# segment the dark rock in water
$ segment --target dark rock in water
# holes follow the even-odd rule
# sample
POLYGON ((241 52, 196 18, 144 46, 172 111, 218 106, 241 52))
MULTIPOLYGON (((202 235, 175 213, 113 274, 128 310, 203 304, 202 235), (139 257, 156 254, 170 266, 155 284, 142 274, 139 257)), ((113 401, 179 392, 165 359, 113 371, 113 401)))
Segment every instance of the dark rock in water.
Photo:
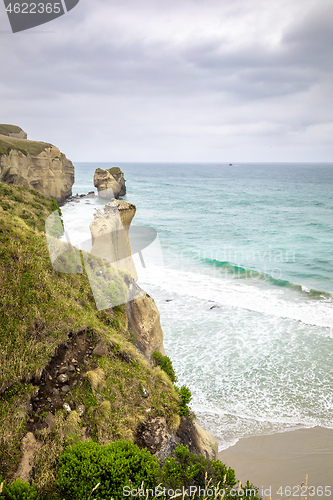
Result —
POLYGON ((214 305, 210 307, 210 311, 211 310, 215 308, 219 308, 219 306, 215 305, 214 305))

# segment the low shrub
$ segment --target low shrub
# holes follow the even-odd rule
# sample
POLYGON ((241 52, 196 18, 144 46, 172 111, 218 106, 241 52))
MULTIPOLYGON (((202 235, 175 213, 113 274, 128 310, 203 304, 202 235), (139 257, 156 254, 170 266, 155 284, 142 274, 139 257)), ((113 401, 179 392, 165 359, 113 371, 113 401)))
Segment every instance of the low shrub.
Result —
POLYGON ((190 416, 191 414, 190 407, 189 409, 189 404, 192 399, 192 395, 190 389, 186 386, 184 385, 179 388, 180 387, 176 387, 176 389, 181 399, 180 406, 180 415, 186 416, 190 416))
POLYGON ((227 500, 238 498, 250 500, 259 500, 256 488, 248 482, 242 489, 242 491, 238 490, 238 485, 236 485, 235 473, 233 469, 229 468, 219 460, 209 460, 208 458, 191 453, 185 445, 179 444, 175 451, 175 457, 170 456, 166 458, 160 472, 159 481, 161 488, 167 491, 180 489, 183 495, 183 488, 188 491, 188 495, 191 499, 202 498, 215 498, 227 500), (238 495, 238 492, 245 494, 238 495))
POLYGON ((177 381, 177 378, 175 374, 174 368, 173 368, 171 359, 168 356, 164 355, 158 351, 154 351, 153 355, 152 356, 158 366, 168 375, 170 379, 173 383, 177 381))
MULTIPOLYGON (((259 500, 256 489, 249 482, 240 490, 241 485, 236 484, 235 473, 233 469, 229 468, 218 460, 212 460, 192 453, 182 444, 178 445, 175 451, 175 456, 168 456, 163 463, 158 461, 150 452, 145 449, 140 450, 138 446, 129 441, 119 441, 103 446, 91 441, 68 447, 60 457, 57 483, 61 500, 71 500, 75 499, 86 500, 90 499, 103 500, 119 500, 129 496, 131 491, 136 490, 139 497, 147 495, 147 490, 162 494, 162 498, 168 498, 171 491, 181 490, 181 497, 185 489, 185 495, 192 499, 206 499, 210 497, 219 499, 230 500, 240 497, 244 500, 259 500)), ((153 499, 157 497, 150 493, 153 499)))
POLYGON ((0 500, 36 500, 38 499, 36 487, 30 484, 19 479, 10 484, 4 481, 3 482, 0 477, 0 500))
POLYGON ((128 485, 132 489, 138 489, 144 482, 144 488, 155 488, 159 467, 158 460, 145 449, 140 450, 138 446, 129 441, 119 441, 103 446, 91 441, 87 441, 67 447, 59 459, 59 466, 57 484, 62 499, 69 500, 78 499, 83 500, 88 499, 93 490, 93 499, 100 500, 110 500, 111 496, 115 500, 124 498, 123 488, 128 485))

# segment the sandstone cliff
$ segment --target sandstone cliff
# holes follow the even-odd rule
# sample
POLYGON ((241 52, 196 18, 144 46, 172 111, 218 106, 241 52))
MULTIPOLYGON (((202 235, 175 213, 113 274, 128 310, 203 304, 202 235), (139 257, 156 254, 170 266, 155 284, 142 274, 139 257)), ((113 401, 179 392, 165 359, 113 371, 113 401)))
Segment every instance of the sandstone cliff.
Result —
MULTIPOLYGON (((135 205, 122 201, 113 201, 104 206, 104 211, 97 211, 90 226, 93 244, 91 253, 110 262, 115 268, 125 270, 128 274, 124 276, 127 292, 126 310, 128 325, 134 336, 134 343, 136 347, 149 363, 153 365, 152 355, 155 350, 165 354, 163 343, 163 333, 160 322, 160 314, 153 299, 135 283, 137 276, 131 253, 128 237, 128 230, 136 210, 135 205)), ((189 417, 180 417, 177 424, 171 429, 164 417, 154 417, 148 416, 138 429, 135 438, 135 442, 163 459, 168 455, 173 453, 179 443, 187 445, 192 452, 203 455, 211 459, 216 459, 218 450, 217 440, 208 432, 203 429, 189 417)))
POLYGON ((95 210, 94 218, 89 227, 91 232, 92 240, 92 248, 91 253, 108 261, 116 268, 128 272, 136 281, 137 275, 134 263, 132 258, 128 235, 128 230, 135 213, 136 209, 135 205, 123 201, 119 202, 113 202, 108 203, 104 206, 104 210, 95 210))
POLYGON ((160 322, 160 314, 153 299, 146 293, 132 280, 127 282, 129 293, 129 299, 126 305, 126 310, 129 326, 133 332, 136 338, 136 346, 143 355, 149 360, 155 350, 165 354, 163 343, 163 333, 160 322))
POLYGON ((99 168, 95 170, 94 179, 94 185, 98 190, 98 195, 103 199, 110 200, 114 198, 118 199, 120 196, 124 196, 126 193, 126 188, 125 183, 124 174, 119 167, 114 167, 107 170, 99 168))
POLYGON ((21 186, 35 189, 46 196, 55 198, 59 204, 72 194, 72 186, 74 182, 74 166, 59 149, 52 145, 47 143, 32 141, 22 138, 27 135, 21 130, 16 132, 9 130, 6 135, 3 134, 5 126, 0 126, 0 157, 0 181, 21 186))

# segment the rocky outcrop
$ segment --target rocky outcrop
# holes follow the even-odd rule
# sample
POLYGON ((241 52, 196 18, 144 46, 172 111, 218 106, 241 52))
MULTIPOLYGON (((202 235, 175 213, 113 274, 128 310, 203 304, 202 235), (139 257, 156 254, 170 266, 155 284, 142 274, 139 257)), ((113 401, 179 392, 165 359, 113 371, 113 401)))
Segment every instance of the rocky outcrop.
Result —
POLYGON ((158 350, 164 354, 163 339, 163 334, 160 323, 160 315, 153 299, 136 284, 137 274, 131 254, 131 250, 128 235, 129 228, 136 211, 135 205, 121 200, 115 200, 105 205, 103 210, 96 210, 93 221, 89 224, 92 237, 92 247, 91 254, 104 259, 111 263, 114 268, 126 271, 129 275, 125 280, 128 292, 126 307, 129 326, 132 330, 136 338, 136 347, 149 361, 154 351, 158 350))
POLYGON ((42 444, 36 440, 35 436, 32 432, 28 432, 24 437, 22 441, 22 457, 17 471, 13 479, 17 479, 19 478, 23 481, 29 481, 30 477, 33 467, 35 456, 39 449, 41 448, 42 444))
POLYGON ((89 227, 91 232, 92 240, 92 248, 91 253, 108 261, 116 268, 128 272, 136 281, 137 275, 134 263, 132 258, 128 235, 128 230, 136 209, 135 205, 124 201, 118 202, 114 201, 105 205, 103 210, 95 210, 94 218, 89 227))
POLYGON ((15 141, 7 154, 0 155, 0 180, 12 184, 35 189, 46 196, 55 198, 58 203, 62 203, 68 197, 72 194, 72 186, 74 182, 74 166, 59 149, 54 146, 50 145, 37 154, 32 154, 28 153, 30 141, 21 140, 17 143, 21 150, 15 149, 15 141))
POLYGON ((166 422, 166 419, 162 417, 148 417, 144 423, 139 426, 136 437, 137 444, 141 447, 145 447, 151 452, 163 460, 168 456, 173 454, 179 443, 187 446, 190 451, 197 454, 202 455, 212 460, 217 459, 218 449, 218 444, 213 435, 203 429, 189 417, 181 417, 179 426, 175 431, 171 431, 166 422))
POLYGON ((94 179, 94 185, 98 190, 98 194, 102 199, 111 200, 114 198, 118 199, 120 196, 124 196, 126 193, 126 188, 125 184, 124 173, 118 167, 114 167, 107 170, 99 168, 95 170, 94 179))
POLYGON ((27 133, 23 131, 20 127, 14 125, 6 124, 0 124, 0 136, 3 135, 7 137, 11 137, 21 139, 27 139, 27 133))
POLYGON ((131 255, 131 249, 130 245, 128 232, 132 221, 135 215, 136 211, 136 207, 134 204, 121 200, 117 200, 116 204, 120 215, 121 221, 125 230, 126 237, 128 245, 129 252, 131 255))
MULTIPOLYGON (((131 275, 124 278, 128 290, 126 308, 128 326, 133 333, 135 346, 148 362, 152 362, 152 355, 155 350, 165 354, 163 343, 163 333, 160 322, 160 314, 153 299, 136 284, 136 274, 128 238, 128 231, 136 210, 135 205, 119 200, 114 200, 103 207, 105 211, 97 211, 90 226, 93 244, 91 253, 107 260, 116 268, 126 270, 131 275)), ((217 458, 218 448, 217 440, 189 417, 181 417, 173 429, 169 427, 164 417, 148 416, 144 422, 140 424, 136 434, 135 441, 141 447, 147 447, 149 451, 163 460, 169 455, 173 453, 179 443, 187 445, 190 451, 213 460, 217 458)), ((97 169, 94 178, 94 184, 99 188, 99 195, 106 195, 109 188, 111 191, 108 195, 112 197, 116 193, 110 186, 117 182, 107 170, 97 169)))
POLYGON ((125 196, 126 194, 126 187, 125 183, 124 172, 118 167, 113 167, 109 169, 108 170, 108 171, 114 178, 118 183, 120 187, 119 197, 120 196, 125 196))
POLYGON ((149 360, 155 350, 159 351, 163 354, 165 354, 163 343, 163 333, 160 322, 160 314, 153 299, 146 293, 132 280, 128 285, 129 294, 126 308, 128 323, 136 338, 136 346, 141 353, 149 360))

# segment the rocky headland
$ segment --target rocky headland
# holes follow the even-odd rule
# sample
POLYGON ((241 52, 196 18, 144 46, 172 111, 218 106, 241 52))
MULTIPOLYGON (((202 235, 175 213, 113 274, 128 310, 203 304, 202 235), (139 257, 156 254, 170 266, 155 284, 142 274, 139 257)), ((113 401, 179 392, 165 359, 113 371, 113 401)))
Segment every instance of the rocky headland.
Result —
POLYGON ((0 125, 0 181, 37 190, 44 195, 48 197, 52 197, 59 203, 63 203, 72 193, 72 186, 74 182, 74 166, 59 149, 51 144, 27 140, 27 135, 21 128, 11 125, 0 125))

